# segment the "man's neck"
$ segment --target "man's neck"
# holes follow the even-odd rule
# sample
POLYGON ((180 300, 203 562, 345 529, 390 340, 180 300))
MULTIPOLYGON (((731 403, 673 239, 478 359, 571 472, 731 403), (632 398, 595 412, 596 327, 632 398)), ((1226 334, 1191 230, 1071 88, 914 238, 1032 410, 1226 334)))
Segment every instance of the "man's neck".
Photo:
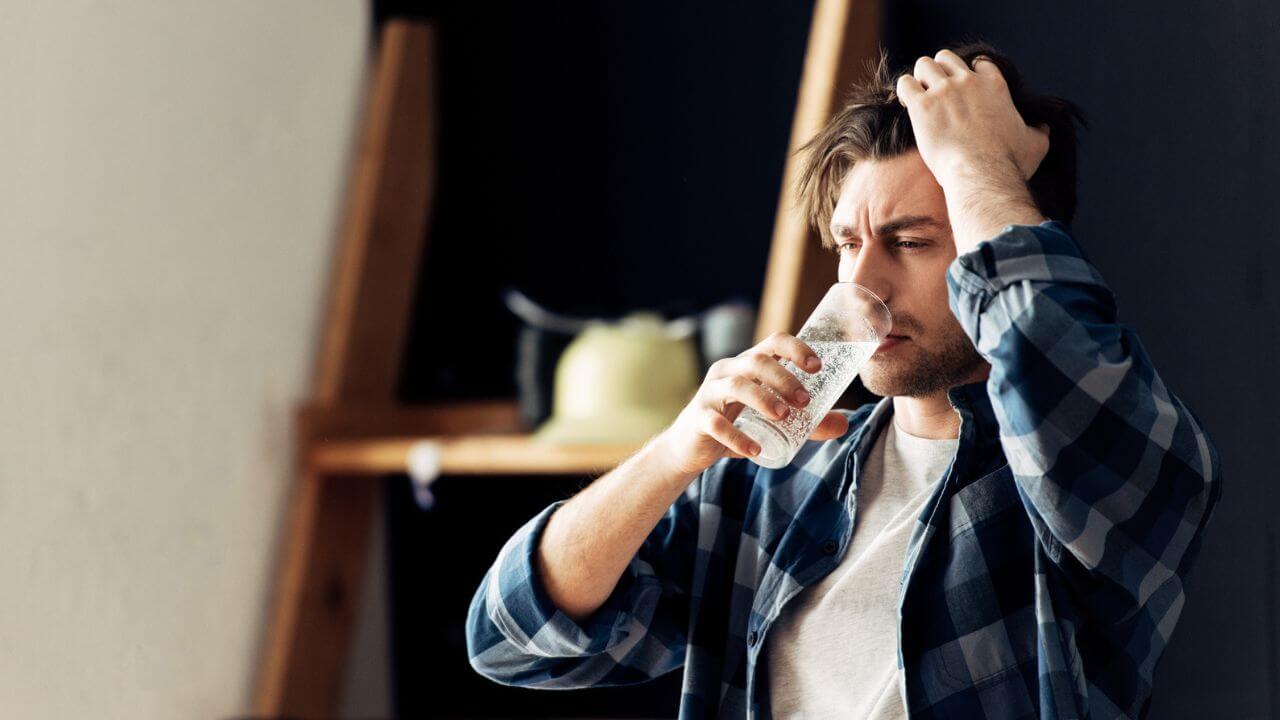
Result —
POLYGON ((897 396, 893 398, 894 410, 894 421, 901 430, 913 436, 931 439, 953 439, 958 437, 959 429, 959 416, 951 405, 946 391, 937 394, 919 397, 897 396))
MULTIPOLYGON (((894 396, 893 401, 895 422, 900 429, 913 436, 930 439, 955 439, 959 437, 960 416, 951 405, 947 389, 933 394, 922 396, 894 396)), ((960 383, 962 385, 987 379, 991 366, 985 363, 960 383)))

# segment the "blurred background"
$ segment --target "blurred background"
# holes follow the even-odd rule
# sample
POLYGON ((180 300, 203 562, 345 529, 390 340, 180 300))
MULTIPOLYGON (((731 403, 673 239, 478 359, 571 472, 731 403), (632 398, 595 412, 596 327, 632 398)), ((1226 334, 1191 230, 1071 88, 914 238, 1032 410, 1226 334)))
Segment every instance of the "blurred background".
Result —
MULTIPOLYGON (((449 435, 458 426, 529 430, 548 416, 553 367, 572 335, 539 331, 510 307, 513 288, 551 315, 614 320, 641 309, 667 320, 693 319, 699 370, 754 329, 722 313, 715 345, 707 320, 727 307, 760 309, 814 11, 813 2, 482 3, 302 0, 0 4, 0 415, 0 703, 6 716, 30 718, 429 717, 673 717, 679 702, 679 672, 638 687, 551 694, 497 686, 468 666, 462 628, 470 595, 506 537, 540 508, 581 488, 593 475, 573 467, 527 474, 449 454, 427 493, 408 476, 404 436, 449 435), (400 56, 405 80, 377 80, 389 25, 430 28, 400 56), (358 252, 394 235, 401 245, 385 264, 403 278, 380 295, 358 252), (383 102, 421 77, 430 109, 418 124, 383 102), (334 441, 330 476, 308 465, 312 444, 334 441)), ((1117 295, 1122 321, 1136 328, 1167 384, 1195 410, 1222 454, 1225 492, 1188 585, 1188 603, 1157 673, 1152 718, 1280 718, 1280 502, 1265 450, 1278 432, 1277 243, 1269 216, 1280 181, 1278 6, 1260 1, 1170 4, 851 0, 871 23, 860 28, 902 67, 946 44, 984 39, 1014 58, 1032 87, 1079 102, 1093 126, 1080 140, 1080 206, 1073 230, 1117 295)), ((856 383, 843 404, 871 399, 856 383)))

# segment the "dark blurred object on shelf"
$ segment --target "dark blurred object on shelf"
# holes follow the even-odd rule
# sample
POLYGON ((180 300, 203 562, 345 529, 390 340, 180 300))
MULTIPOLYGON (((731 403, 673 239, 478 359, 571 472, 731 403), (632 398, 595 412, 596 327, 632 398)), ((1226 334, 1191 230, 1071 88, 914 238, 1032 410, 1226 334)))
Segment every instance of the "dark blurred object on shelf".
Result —
MULTIPOLYGON (((552 411, 555 375, 559 360, 572 341, 593 322, 611 322, 617 320, 608 318, 586 318, 557 313, 539 304, 517 289, 509 288, 503 293, 503 301, 510 312, 521 320, 515 363, 515 380, 522 420, 532 429, 548 419, 552 411)), ((754 307, 746 300, 737 299, 711 307, 703 312, 667 321, 668 333, 674 336, 692 336, 698 355, 700 375, 716 360, 738 354, 751 346, 756 314, 754 307)))
POLYGON ((591 322, 563 352, 556 368, 551 417, 536 430, 532 439, 540 443, 567 445, 600 444, 640 444, 658 434, 672 422, 695 395, 701 380, 698 352, 692 337, 696 325, 692 317, 668 322, 652 311, 636 311, 614 322, 591 322))
POLYGON ((515 364, 515 379, 521 418, 530 428, 538 426, 551 415, 555 372, 560 356, 580 331, 586 327, 587 319, 555 313, 532 300, 518 290, 510 288, 503 293, 503 301, 507 308, 522 321, 519 331, 515 364))
POLYGON ((738 299, 712 307, 701 315, 699 324, 700 348, 704 374, 712 363, 723 358, 735 356, 752 347, 757 314, 755 307, 747 301, 738 299))

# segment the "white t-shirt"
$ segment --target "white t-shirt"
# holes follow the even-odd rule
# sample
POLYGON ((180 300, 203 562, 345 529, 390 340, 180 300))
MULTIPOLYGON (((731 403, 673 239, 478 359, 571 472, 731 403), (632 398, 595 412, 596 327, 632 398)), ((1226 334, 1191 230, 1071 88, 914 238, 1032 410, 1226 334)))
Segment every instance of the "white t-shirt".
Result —
POLYGON ((955 455, 959 439, 932 440, 907 434, 892 420, 877 439, 860 474, 853 536, 841 562, 821 581, 801 591, 787 603, 769 633, 764 654, 767 665, 773 717, 779 720, 845 718, 881 720, 906 717, 897 679, 897 601, 908 541, 920 511, 955 455))

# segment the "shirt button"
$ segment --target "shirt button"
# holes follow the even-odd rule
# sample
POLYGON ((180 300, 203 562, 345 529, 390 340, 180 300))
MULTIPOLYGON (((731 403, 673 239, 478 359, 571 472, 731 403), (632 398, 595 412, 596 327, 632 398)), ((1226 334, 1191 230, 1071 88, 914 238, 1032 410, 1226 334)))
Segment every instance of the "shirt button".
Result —
POLYGON ((758 640, 758 632, 753 630, 749 633, 748 642, 750 646, 755 646, 758 640))
POLYGON ((838 548, 838 544, 833 540, 829 540, 823 543, 822 549, 825 555, 834 555, 838 548))

